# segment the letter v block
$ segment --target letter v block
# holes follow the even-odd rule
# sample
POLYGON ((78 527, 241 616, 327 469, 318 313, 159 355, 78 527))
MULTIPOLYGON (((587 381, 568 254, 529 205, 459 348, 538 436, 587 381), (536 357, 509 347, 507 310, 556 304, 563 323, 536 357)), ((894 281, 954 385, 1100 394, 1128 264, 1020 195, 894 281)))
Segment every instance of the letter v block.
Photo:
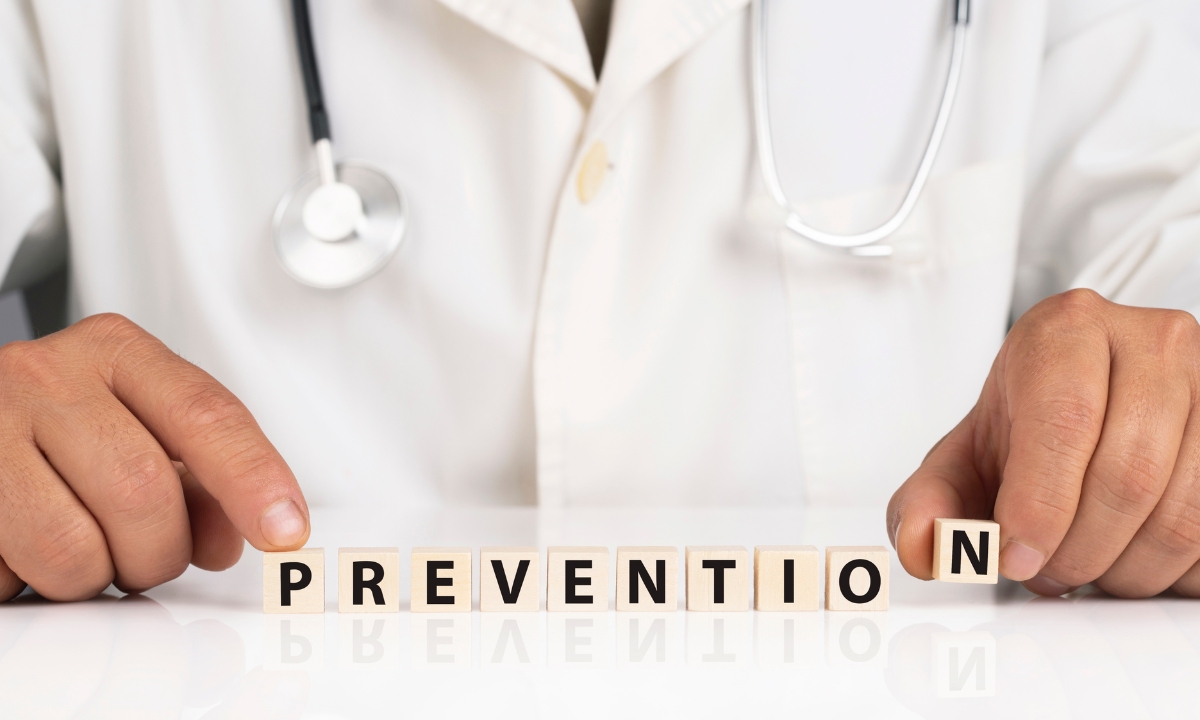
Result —
POLYGON ((411 592, 410 611, 415 612, 470 612, 472 608, 472 556, 470 548, 445 548, 420 547, 412 549, 411 560, 411 592))
POLYGON ((687 611, 747 611, 749 607, 749 552, 743 547, 687 547, 686 552, 686 579, 687 611))
POLYGON ((936 579, 944 582, 998 584, 999 524, 989 521, 950 519, 934 519, 933 576, 936 579))
POLYGON ((281 614, 298 613, 323 613, 325 608, 324 567, 324 550, 320 548, 305 548, 291 552, 264 552, 263 557, 263 613, 281 614))
POLYGON ((537 612, 540 608, 540 556, 537 547, 483 547, 480 552, 480 612, 537 612))
POLYGON ((608 570, 609 552, 607 547, 548 547, 547 552, 547 612, 603 612, 608 610, 609 592, 609 574, 608 570))
POLYGON ((650 611, 672 612, 678 609, 678 549, 673 547, 618 547, 616 553, 617 573, 616 610, 620 612, 631 611, 643 612, 650 611))
POLYGON ((373 613, 386 612, 393 613, 399 611, 399 548, 340 548, 338 554, 339 613, 373 613))

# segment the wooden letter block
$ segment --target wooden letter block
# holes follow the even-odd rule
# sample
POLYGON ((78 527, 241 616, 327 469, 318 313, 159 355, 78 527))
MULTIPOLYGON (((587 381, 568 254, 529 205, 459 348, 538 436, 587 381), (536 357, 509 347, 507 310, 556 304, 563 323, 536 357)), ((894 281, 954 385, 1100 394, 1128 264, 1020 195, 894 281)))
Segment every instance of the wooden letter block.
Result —
POLYGON ((291 552, 267 552, 263 554, 263 613, 287 614, 292 613, 323 613, 325 608, 324 567, 324 552, 322 548, 305 548, 291 552))
POLYGON ((879 546, 826 547, 826 609, 836 611, 882 611, 888 609, 890 555, 887 548, 879 546))
POLYGON ((755 609, 759 611, 815 611, 819 609, 820 592, 819 554, 817 548, 810 546, 760 546, 755 548, 754 559, 755 609))
POLYGON ((395 613, 399 611, 399 548, 341 548, 338 552, 338 581, 339 613, 362 612, 378 613, 383 612, 395 613))
POLYGON ((989 521, 950 519, 934 519, 933 578, 944 582, 997 584, 998 580, 999 524, 989 521))
POLYGON ((410 611, 415 612, 470 612, 472 608, 472 557, 470 548, 425 548, 413 548, 411 556, 411 588, 410 611))
POLYGON ((547 551, 547 610, 551 612, 583 612, 592 611, 603 612, 608 610, 609 574, 608 570, 609 552, 606 547, 549 547, 547 551))
POLYGON ((686 552, 686 606, 688 611, 747 611, 749 607, 749 552, 743 547, 687 547, 686 552))
POLYGON ((540 556, 537 548, 523 547, 485 547, 480 550, 480 611, 485 612, 537 612, 540 608, 540 556))
POLYGON ((620 612, 633 611, 653 611, 674 612, 678 606, 678 549, 673 547, 618 547, 616 552, 617 580, 616 611, 620 612))

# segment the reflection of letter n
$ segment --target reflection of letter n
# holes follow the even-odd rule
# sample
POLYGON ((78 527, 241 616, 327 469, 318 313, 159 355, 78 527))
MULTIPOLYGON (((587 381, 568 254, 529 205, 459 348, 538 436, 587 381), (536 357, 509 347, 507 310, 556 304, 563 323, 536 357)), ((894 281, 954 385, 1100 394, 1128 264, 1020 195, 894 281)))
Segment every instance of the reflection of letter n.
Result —
POLYGON ((962 691, 972 672, 976 672, 976 687, 977 691, 983 691, 986 686, 985 647, 977 647, 971 650, 966 662, 959 673, 959 648, 950 648, 949 655, 950 690, 955 691, 962 691))

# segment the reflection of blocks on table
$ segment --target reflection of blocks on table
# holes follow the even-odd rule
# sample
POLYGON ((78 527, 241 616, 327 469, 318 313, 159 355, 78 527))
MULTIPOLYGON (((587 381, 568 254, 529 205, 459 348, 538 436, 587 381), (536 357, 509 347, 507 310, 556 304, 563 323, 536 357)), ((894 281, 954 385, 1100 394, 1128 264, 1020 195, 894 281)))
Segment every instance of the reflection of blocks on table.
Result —
POLYGON ((325 608, 324 565, 324 550, 320 548, 304 548, 296 551, 286 552, 264 552, 263 557, 263 613, 323 613, 325 608))
POLYGON ((889 646, 887 614, 874 612, 838 612, 825 614, 825 630, 826 658, 829 665, 837 667, 861 667, 882 668, 887 666, 889 646))
POLYGON ((888 609, 890 554, 886 547, 879 546, 842 546, 826 548, 826 609, 834 611, 882 611, 888 609))
POLYGON ((555 612, 547 615, 547 664, 554 666, 570 666, 594 668, 600 666, 606 667, 612 665, 612 642, 610 638, 610 616, 606 613, 592 613, 555 612))
POLYGON ((756 614, 754 618, 755 632, 755 643, 754 654, 759 667, 805 668, 817 668, 821 663, 822 648, 821 642, 822 620, 820 613, 810 612, 791 613, 770 612, 756 614))
POLYGON ((749 609, 749 553, 744 547, 728 546, 698 546, 686 548, 686 583, 687 611, 745 611, 749 609))
POLYGON ((942 632, 933 634, 935 684, 936 696, 940 698, 971 697, 987 697, 995 695, 996 652, 996 642, 994 637, 986 631, 942 632))
POLYGON ((608 570, 609 552, 606 547, 548 547, 547 552, 547 612, 602 612, 608 610, 609 591, 609 574, 608 570))
POLYGON ((399 548, 340 548, 338 552, 338 563, 339 613, 376 613, 385 612, 394 613, 399 611, 399 548))
POLYGON ((537 612, 540 608, 540 555, 536 547, 483 547, 480 552, 480 611, 485 612, 537 612))
POLYGON ((819 607, 820 585, 818 548, 811 546, 757 546, 754 551, 755 609, 759 611, 816 611, 819 607))
POLYGON ((629 546, 616 548, 616 611, 621 612, 631 611, 644 612, 650 611, 671 612, 676 611, 678 606, 678 549, 674 547, 644 547, 629 546))
POLYGON ((411 663, 416 666, 443 667, 459 669, 471 666, 472 616, 457 614, 422 614, 410 615, 411 645, 411 663))
POLYGON ((411 596, 410 607, 412 612, 470 612, 472 608, 472 556, 470 548, 441 548, 426 547, 413 549, 411 557, 411 596))
POLYGON ((744 612, 703 612, 686 614, 686 656, 688 665, 708 665, 714 667, 727 667, 752 663, 751 624, 751 614, 744 612))
POLYGON ((544 665, 545 649, 542 639, 543 620, 539 615, 523 612, 510 614, 492 612, 480 615, 480 662, 485 666, 514 665, 539 666, 544 665))
POLYGON ((325 649, 324 645, 325 625, 324 616, 303 615, 294 617, 273 616, 264 618, 264 627, 263 666, 269 670, 321 670, 324 665, 325 649))
POLYGON ((989 521, 950 519, 934 519, 933 578, 945 582, 998 584, 999 524, 989 521))
POLYGON ((641 664, 664 664, 678 662, 682 649, 678 635, 678 617, 673 614, 664 614, 660 612, 627 612, 616 616, 616 648, 618 665, 641 664))
POLYGON ((383 668, 398 668, 400 664, 401 647, 400 634, 400 617, 396 615, 355 616, 347 614, 339 617, 338 642, 339 665, 343 667, 364 668, 368 667, 383 668))

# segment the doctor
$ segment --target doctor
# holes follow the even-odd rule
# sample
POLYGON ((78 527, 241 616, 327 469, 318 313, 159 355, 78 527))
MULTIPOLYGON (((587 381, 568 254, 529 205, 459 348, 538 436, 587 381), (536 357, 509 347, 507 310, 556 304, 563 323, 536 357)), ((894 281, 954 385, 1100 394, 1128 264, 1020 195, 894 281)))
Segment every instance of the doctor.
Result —
POLYGON ((923 157, 952 61, 955 3, 944 0, 770 1, 765 32, 765 102, 774 142, 768 159, 755 129, 750 7, 745 0, 616 0, 538 0, 312 0, 311 29, 336 160, 361 159, 390 177, 403 201, 404 235, 375 274, 338 290, 308 287, 277 257, 271 219, 279 201, 315 163, 291 7, 282 0, 180 2, 0 0, 0 261, 7 288, 32 286, 69 251, 71 327, 42 339, 0 348, 0 598, 30 586, 50 599, 80 599, 115 585, 134 592, 176 577, 189 563, 215 570, 235 563, 245 538, 258 549, 292 549, 308 538, 308 504, 779 504, 883 501, 909 475, 889 506, 889 531, 907 570, 929 578, 932 517, 995 517, 1003 526, 1001 572, 1049 595, 1094 580, 1117 595, 1200 594, 1200 327, 1184 309, 1200 309, 1200 48, 1189 3, 1100 0, 977 0, 972 6, 956 102, 928 182, 900 228, 867 253, 833 250, 796 236, 763 173, 769 158, 796 217, 828 233, 861 233, 892 216, 923 157))

